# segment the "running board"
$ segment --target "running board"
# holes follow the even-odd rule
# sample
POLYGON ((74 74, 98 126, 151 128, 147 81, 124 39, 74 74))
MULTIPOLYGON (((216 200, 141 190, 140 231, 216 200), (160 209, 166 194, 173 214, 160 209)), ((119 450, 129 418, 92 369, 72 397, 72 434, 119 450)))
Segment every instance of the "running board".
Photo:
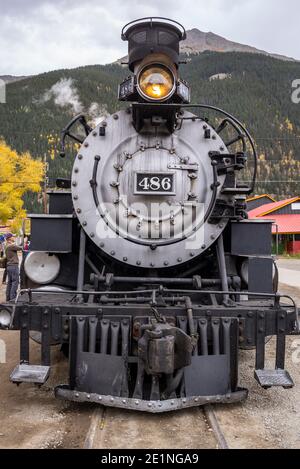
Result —
POLYGON ((255 370, 255 379, 259 382, 260 386, 266 389, 273 387, 282 387, 288 389, 294 387, 294 383, 290 375, 286 370, 278 369, 273 370, 269 370, 263 369, 265 370, 255 370))
POLYGON ((32 383, 42 385, 46 382, 49 377, 50 373, 50 366, 44 366, 24 364, 21 364, 16 366, 16 367, 13 371, 10 376, 10 380, 14 383, 18 384, 23 383, 32 383))

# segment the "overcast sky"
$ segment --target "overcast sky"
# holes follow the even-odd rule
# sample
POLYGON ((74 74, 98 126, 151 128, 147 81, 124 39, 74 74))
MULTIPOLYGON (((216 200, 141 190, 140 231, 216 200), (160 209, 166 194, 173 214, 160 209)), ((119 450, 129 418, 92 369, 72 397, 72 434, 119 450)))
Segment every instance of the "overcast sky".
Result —
POLYGON ((109 63, 125 55, 127 44, 121 41, 120 32, 123 25, 127 22, 140 17, 149 16, 165 16, 182 22, 187 29, 197 28, 203 31, 212 31, 231 40, 253 46, 270 52, 282 54, 300 59, 300 36, 299 32, 300 10, 300 0, 123 0, 38 0, 0 0, 0 74, 26 75, 39 73, 60 68, 70 68, 82 65, 102 63, 109 63))

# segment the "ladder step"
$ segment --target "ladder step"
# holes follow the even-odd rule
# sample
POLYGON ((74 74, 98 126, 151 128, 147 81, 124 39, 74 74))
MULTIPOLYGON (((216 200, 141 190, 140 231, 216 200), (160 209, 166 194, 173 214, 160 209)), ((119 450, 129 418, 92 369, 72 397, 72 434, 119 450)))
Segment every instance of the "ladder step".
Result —
POLYGON ((286 389, 291 388, 295 385, 289 373, 285 370, 280 369, 272 370, 267 370, 255 370, 255 378, 258 382, 263 388, 278 387, 282 387, 286 389))
POLYGON ((20 383, 27 382, 25 383, 43 384, 46 382, 50 374, 50 367, 48 366, 31 365, 25 364, 21 364, 16 366, 16 367, 13 371, 10 376, 10 380, 14 383, 20 383))

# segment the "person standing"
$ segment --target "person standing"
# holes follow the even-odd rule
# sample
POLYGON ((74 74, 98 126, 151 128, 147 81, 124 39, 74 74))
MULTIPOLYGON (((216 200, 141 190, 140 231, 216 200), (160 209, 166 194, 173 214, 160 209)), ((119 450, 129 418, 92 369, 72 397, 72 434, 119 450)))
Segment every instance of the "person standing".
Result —
POLYGON ((5 252, 6 244, 6 239, 5 235, 1 235, 0 238, 0 258, 2 259, 2 263, 4 270, 2 280, 2 284, 4 284, 6 283, 7 273, 6 256, 5 252))
POLYGON ((5 252, 4 247, 5 237, 2 235, 0 235, 0 258, 4 257, 5 252))
POLYGON ((17 292, 19 284, 19 266, 18 251, 22 251, 22 247, 16 245, 14 236, 10 232, 6 237, 7 245, 6 249, 7 267, 7 280, 6 297, 6 301, 10 301, 15 299, 17 295, 17 292))

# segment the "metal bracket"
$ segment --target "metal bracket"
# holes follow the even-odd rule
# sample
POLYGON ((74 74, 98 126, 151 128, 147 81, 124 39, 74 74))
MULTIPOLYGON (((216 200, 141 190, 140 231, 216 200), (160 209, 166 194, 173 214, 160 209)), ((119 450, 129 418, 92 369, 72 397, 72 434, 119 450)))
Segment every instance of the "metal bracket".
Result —
POLYGON ((193 171, 198 171, 199 166, 196 162, 195 164, 170 164, 168 165, 168 169, 184 170, 193 171))
POLYGON ((222 175, 227 174, 231 172, 243 170, 247 161, 247 157, 244 152, 240 152, 228 154, 224 154, 219 152, 209 152, 210 158, 218 162, 217 167, 218 175, 222 175))

